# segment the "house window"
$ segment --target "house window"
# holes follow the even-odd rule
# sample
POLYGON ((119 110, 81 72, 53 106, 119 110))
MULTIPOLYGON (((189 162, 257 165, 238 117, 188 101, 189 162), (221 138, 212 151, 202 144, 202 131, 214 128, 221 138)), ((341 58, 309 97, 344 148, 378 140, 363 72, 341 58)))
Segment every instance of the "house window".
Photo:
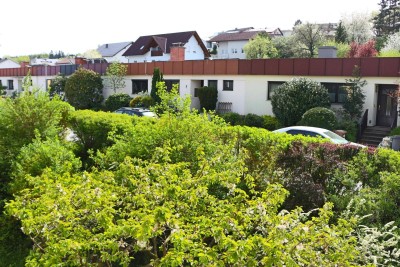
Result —
POLYGON ((143 92, 147 92, 148 90, 148 80, 144 79, 132 79, 132 94, 137 94, 143 92))
POLYGON ((330 100, 331 103, 343 103, 345 99, 346 95, 346 91, 343 87, 347 85, 344 83, 321 83, 324 87, 328 89, 330 100))
POLYGON ((272 82, 268 82, 267 95, 267 100, 271 100, 271 99, 273 95, 275 90, 280 86, 286 82, 280 81, 274 81, 272 82))
POLYGON ((233 91, 233 80, 224 80, 223 83, 223 90, 226 91, 233 91))
POLYGON ((11 80, 8 80, 8 88, 9 90, 13 90, 14 88, 14 83, 13 82, 15 81, 11 80))
POLYGON ((244 49, 242 47, 241 51, 242 55, 244 53, 244 49))
POLYGON ((217 87, 218 81, 216 80, 208 80, 208 87, 213 87, 218 89, 218 85, 217 87))
POLYGON ((179 85, 180 81, 178 80, 164 80, 167 91, 170 92, 172 90, 173 86, 173 85, 177 84, 178 86, 178 93, 179 91, 179 85))

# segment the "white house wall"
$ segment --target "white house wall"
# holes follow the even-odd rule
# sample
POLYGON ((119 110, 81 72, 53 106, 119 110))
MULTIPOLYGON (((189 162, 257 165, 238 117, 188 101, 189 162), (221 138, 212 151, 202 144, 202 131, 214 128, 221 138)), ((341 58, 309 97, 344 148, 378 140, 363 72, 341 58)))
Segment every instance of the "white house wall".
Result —
MULTIPOLYGON (((164 75, 164 79, 171 80, 180 80, 180 92, 181 96, 190 95, 192 100, 192 108, 200 108, 198 97, 194 97, 194 90, 200 86, 202 80, 205 87, 208 85, 208 80, 217 80, 218 92, 218 102, 232 102, 232 112, 236 112, 240 114, 246 114, 251 113, 259 115, 273 115, 271 101, 267 99, 268 89, 268 82, 284 82, 292 80, 293 76, 276 76, 254 75, 236 75, 232 76, 220 75, 207 76, 199 75, 164 75), (233 91, 223 91, 223 80, 233 80, 233 91)), ((377 91, 375 88, 380 84, 398 84, 394 78, 379 78, 375 77, 371 78, 362 78, 367 81, 367 85, 363 89, 366 96, 364 109, 368 109, 368 125, 372 126, 376 124, 377 104, 377 91)), ((120 90, 132 96, 131 92, 132 88, 131 79, 147 79, 149 83, 148 87, 150 92, 152 75, 133 76, 126 77, 126 87, 120 90)), ((324 77, 316 76, 307 78, 317 82, 338 83, 345 83, 347 79, 352 77, 324 77)), ((340 104, 332 104, 332 108, 340 108, 340 104)), ((112 92, 105 92, 105 96, 109 96, 112 92)))
POLYGON ((162 61, 170 61, 170 54, 163 54, 162 56, 158 56, 152 57, 151 55, 151 51, 150 51, 146 53, 147 54, 136 56, 130 56, 126 57, 128 62, 126 63, 143 62, 162 61))
MULTIPOLYGON (((180 92, 181 96, 190 95, 192 100, 192 107, 199 108, 199 102, 198 98, 194 96, 194 89, 200 87, 202 83, 207 86, 209 80, 217 80, 218 92, 218 102, 232 102, 232 111, 241 114, 253 113, 259 115, 273 115, 271 101, 267 99, 268 87, 268 82, 276 81, 283 82, 291 80, 293 76, 243 75, 179 75, 164 75, 164 79, 169 80, 180 80, 180 92), (233 91, 223 91, 223 80, 233 80, 233 91)), ((368 126, 376 125, 377 105, 378 92, 377 87, 382 84, 398 84, 398 80, 394 77, 367 77, 362 78, 368 82, 363 89, 366 96, 364 109, 368 109, 368 126)), ((118 90, 118 93, 125 93, 132 96, 132 79, 144 79, 148 81, 149 94, 151 89, 152 70, 147 75, 129 76, 125 76, 125 87, 118 90)), ((12 93, 22 89, 22 83, 23 77, 1 77, 2 84, 7 86, 9 80, 13 80, 14 90, 7 90, 7 95, 11 95, 12 93)), ((351 77, 331 77, 311 76, 306 78, 319 82, 344 83, 351 77)), ((55 79, 55 76, 32 76, 33 87, 46 88, 46 79, 55 79)), ((103 89, 105 99, 114 93, 111 89, 103 89)), ((332 106, 338 108, 338 104, 332 106)))
POLYGON ((204 60, 205 57, 204 52, 199 45, 196 38, 193 35, 185 45, 184 44, 185 50, 185 60, 204 60))
POLYGON ((243 40, 239 41, 233 41, 221 42, 218 44, 217 53, 217 58, 220 59, 245 59, 246 57, 245 53, 243 52, 243 48, 248 42, 248 40, 243 40), (231 52, 233 51, 232 50, 237 52, 235 53, 231 52))

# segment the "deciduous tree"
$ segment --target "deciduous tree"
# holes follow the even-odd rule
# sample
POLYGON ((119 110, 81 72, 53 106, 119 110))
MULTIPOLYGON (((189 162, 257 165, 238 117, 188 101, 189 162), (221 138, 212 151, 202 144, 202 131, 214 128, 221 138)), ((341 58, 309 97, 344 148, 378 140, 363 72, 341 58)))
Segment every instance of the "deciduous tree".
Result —
POLYGON ((106 84, 116 93, 118 89, 126 87, 125 86, 125 77, 127 72, 128 66, 124 64, 117 62, 113 62, 107 67, 106 74, 106 84))
POLYGON ((273 58, 274 58, 278 56, 278 52, 271 41, 270 37, 266 34, 258 34, 255 38, 249 41, 243 48, 247 59, 273 58))
POLYGON ((353 13, 342 17, 342 21, 347 33, 348 38, 348 42, 364 43, 373 38, 373 35, 371 19, 371 14, 367 13, 353 13))
POLYGON ((317 54, 317 49, 319 45, 323 42, 323 34, 320 26, 319 26, 315 24, 308 23, 304 24, 299 24, 298 26, 294 27, 294 31, 293 33, 295 40, 301 44, 302 44, 302 46, 301 50, 305 51, 307 56, 308 57, 312 58, 313 57, 317 54))

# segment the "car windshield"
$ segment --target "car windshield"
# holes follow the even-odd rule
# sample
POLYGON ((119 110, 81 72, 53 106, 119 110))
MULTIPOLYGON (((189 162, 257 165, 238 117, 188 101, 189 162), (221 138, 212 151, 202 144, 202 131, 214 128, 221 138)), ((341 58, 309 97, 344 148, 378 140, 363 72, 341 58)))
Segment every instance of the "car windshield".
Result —
POLYGON ((332 141, 333 142, 337 144, 345 144, 349 143, 349 141, 335 133, 330 131, 325 131, 324 134, 329 137, 332 141))
POLYGON ((156 114, 153 112, 149 111, 146 111, 142 112, 142 115, 148 117, 156 117, 156 114))

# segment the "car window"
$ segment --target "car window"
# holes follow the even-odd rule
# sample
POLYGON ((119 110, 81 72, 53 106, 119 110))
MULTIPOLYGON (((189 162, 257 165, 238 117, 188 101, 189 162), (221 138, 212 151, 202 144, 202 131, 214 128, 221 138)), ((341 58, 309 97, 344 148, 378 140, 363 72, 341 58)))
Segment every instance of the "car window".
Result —
POLYGON ((313 137, 322 137, 323 139, 323 136, 317 133, 309 131, 303 130, 290 130, 286 132, 293 135, 299 135, 299 134, 301 135, 313 137))

